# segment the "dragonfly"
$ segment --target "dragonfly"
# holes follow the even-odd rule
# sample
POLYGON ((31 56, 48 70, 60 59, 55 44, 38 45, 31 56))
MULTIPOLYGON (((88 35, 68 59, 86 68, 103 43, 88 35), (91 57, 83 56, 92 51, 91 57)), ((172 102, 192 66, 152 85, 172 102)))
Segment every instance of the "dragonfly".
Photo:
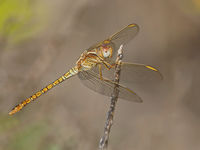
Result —
POLYGON ((119 98, 130 101, 141 103, 142 99, 135 92, 129 88, 121 84, 121 80, 124 83, 130 83, 141 80, 148 79, 153 80, 162 79, 162 75, 159 70, 149 65, 140 64, 136 63, 122 62, 121 64, 121 68, 120 83, 115 83, 113 79, 114 77, 115 66, 116 66, 115 60, 117 55, 117 51, 121 45, 125 45, 136 36, 139 30, 139 26, 136 24, 130 24, 118 32, 108 38, 107 39, 97 43, 85 50, 81 55, 74 66, 61 76, 34 94, 24 100, 12 109, 9 113, 9 115, 12 115, 19 111, 27 105, 49 91, 50 90, 64 81, 76 75, 77 75, 83 84, 90 89, 103 95, 110 97, 115 86, 119 92, 119 98))

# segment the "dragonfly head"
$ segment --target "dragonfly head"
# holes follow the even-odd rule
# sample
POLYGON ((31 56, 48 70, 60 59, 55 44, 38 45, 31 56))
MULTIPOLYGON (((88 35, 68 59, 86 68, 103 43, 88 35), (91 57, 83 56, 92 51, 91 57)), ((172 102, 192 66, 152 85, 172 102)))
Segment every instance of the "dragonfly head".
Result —
POLYGON ((101 44, 99 51, 100 49, 100 56, 103 58, 111 58, 112 57, 113 49, 113 48, 110 41, 106 40, 105 40, 102 45, 101 44))

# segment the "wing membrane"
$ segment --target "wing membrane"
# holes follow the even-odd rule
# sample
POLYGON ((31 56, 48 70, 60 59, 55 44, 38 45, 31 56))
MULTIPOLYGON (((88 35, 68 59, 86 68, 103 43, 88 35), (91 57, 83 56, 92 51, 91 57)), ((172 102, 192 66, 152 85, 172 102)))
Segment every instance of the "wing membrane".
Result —
MULTIPOLYGON (((143 84, 144 83, 157 82, 163 79, 163 77, 159 70, 151 66, 146 65, 142 64, 132 63, 122 62, 121 66, 120 83, 124 84, 128 83, 129 84, 139 83, 143 84)), ((105 69, 103 71, 103 75, 104 77, 110 79, 108 80, 113 80, 114 78, 114 73, 115 69, 113 68, 109 70, 105 69)), ((93 70, 97 73, 98 73, 98 70, 96 69, 93 70)))
POLYGON ((136 36, 139 30, 139 26, 136 24, 131 24, 129 25, 120 31, 111 36, 109 39, 115 46, 115 50, 118 50, 120 46, 120 45, 124 45, 126 44, 136 36))
MULTIPOLYGON (((88 71, 84 71, 79 73, 78 76, 79 78, 85 86, 94 91, 106 96, 108 96, 110 97, 113 91, 115 84, 114 82, 106 79, 102 80, 100 79, 99 74, 96 73, 90 70, 88 71)), ((121 98, 130 101, 138 102, 142 102, 141 98, 134 92, 131 90, 121 85, 118 86, 119 94, 119 98, 121 98)))
MULTIPOLYGON (((135 24, 131 24, 121 30, 110 37, 105 40, 107 40, 111 42, 111 44, 115 45, 114 46, 114 52, 116 52, 122 44, 124 45, 126 44, 132 39, 136 36, 139 30, 139 26, 135 24)), ((87 50, 90 50, 96 48, 97 48, 103 44, 103 41, 100 42, 92 46, 87 50)))

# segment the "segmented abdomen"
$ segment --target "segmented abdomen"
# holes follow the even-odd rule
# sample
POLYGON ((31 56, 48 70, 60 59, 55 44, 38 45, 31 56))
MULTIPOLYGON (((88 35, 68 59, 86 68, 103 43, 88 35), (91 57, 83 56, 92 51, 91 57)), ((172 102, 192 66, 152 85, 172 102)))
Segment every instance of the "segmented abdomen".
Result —
POLYGON ((53 82, 49 84, 45 87, 31 96, 25 100, 23 101, 12 109, 13 110, 9 112, 9 115, 12 115, 19 111, 28 104, 32 101, 36 100, 39 97, 43 94, 47 92, 51 89, 57 85, 61 83, 72 76, 78 73, 78 71, 76 67, 73 68, 69 70, 70 71, 64 74, 64 75, 60 77, 56 80, 53 82))

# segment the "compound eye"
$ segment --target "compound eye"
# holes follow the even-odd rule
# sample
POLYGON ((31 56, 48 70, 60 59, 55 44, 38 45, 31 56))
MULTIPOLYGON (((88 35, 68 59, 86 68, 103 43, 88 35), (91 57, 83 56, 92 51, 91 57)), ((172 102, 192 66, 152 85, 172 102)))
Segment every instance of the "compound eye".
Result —
POLYGON ((110 56, 111 54, 109 49, 107 50, 108 49, 104 49, 103 52, 103 56, 106 58, 110 56))

